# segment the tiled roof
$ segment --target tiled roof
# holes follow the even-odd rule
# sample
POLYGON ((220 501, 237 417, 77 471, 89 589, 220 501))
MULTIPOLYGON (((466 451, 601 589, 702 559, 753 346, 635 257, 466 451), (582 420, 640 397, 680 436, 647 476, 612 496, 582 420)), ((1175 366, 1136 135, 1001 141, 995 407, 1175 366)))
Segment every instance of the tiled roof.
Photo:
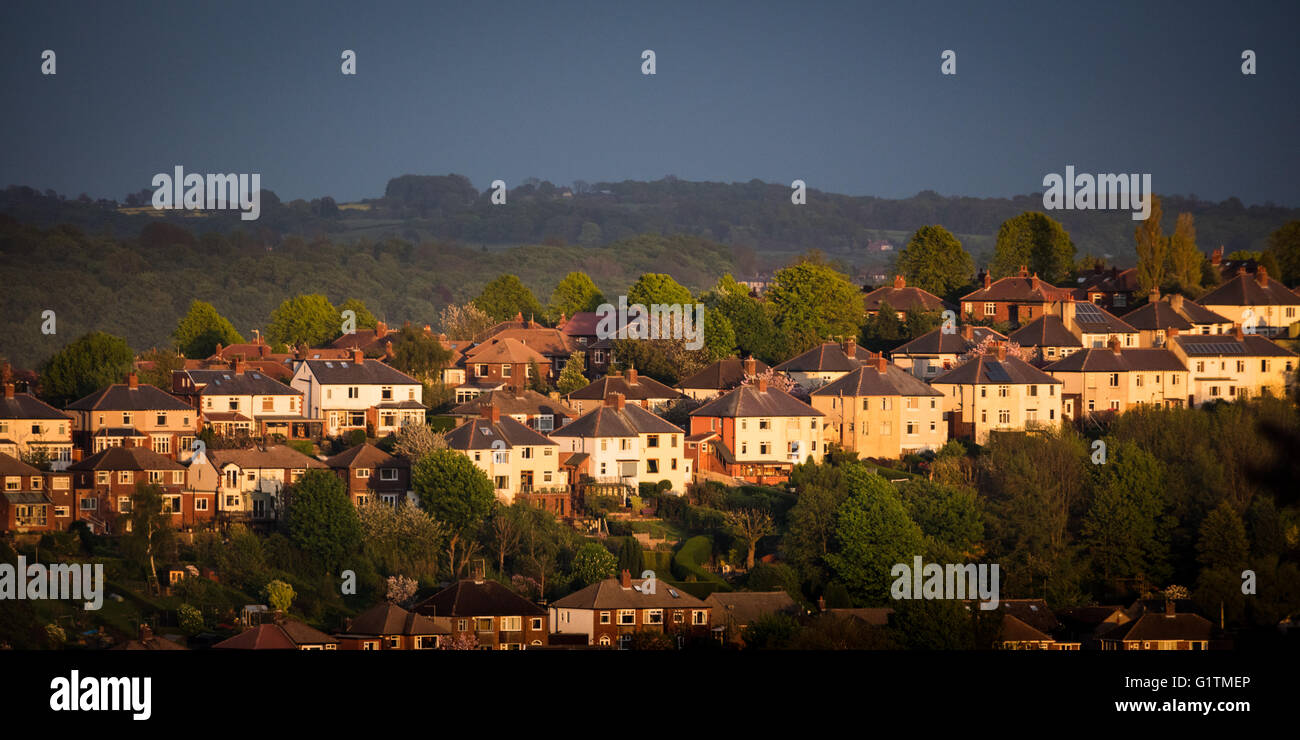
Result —
POLYGON ((1075 314, 1073 319, 1083 333, 1093 334, 1106 333, 1136 333, 1136 329, 1096 304, 1088 302, 1074 302, 1074 308, 1075 314))
POLYGON ((584 387, 569 394, 567 398, 571 400, 602 400, 612 393, 622 393, 627 400, 675 399, 681 397, 682 393, 656 380, 637 374, 634 383, 631 375, 611 374, 596 380, 584 387))
POLYGON ((690 416, 714 417, 821 417, 823 413, 800 401, 784 391, 769 386, 765 392, 759 392, 757 385, 741 385, 691 412, 690 416))
POLYGON ((523 364, 531 362, 544 363, 550 362, 540 352, 515 339, 507 337, 495 336, 486 342, 472 348, 465 353, 465 363, 498 363, 523 364))
POLYGON ((1062 381, 1047 374, 1024 361, 1010 356, 1000 361, 993 357, 984 355, 972 359, 931 380, 931 384, 958 384, 969 385, 992 384, 999 385, 1022 384, 1062 384, 1062 381))
POLYGON ((249 369, 239 373, 229 369, 185 370, 202 394, 231 395, 301 395, 300 392, 256 370, 249 369))
POLYGON ((1166 330, 1173 328, 1183 332, 1192 329, 1192 323, 1182 316, 1166 300, 1158 300, 1146 304, 1127 313, 1123 317, 1124 321, 1135 328, 1141 330, 1166 330))
POLYGON ((635 405, 625 405, 621 410, 603 404, 571 422, 551 432, 549 437, 575 437, 584 438, 607 437, 633 437, 639 434, 685 434, 683 430, 652 413, 635 405))
POLYGON ((881 303, 887 302, 891 308, 897 311, 941 311, 949 306, 937 296, 920 288, 904 286, 898 286, 896 280, 896 284, 879 288, 867 294, 864 298, 865 310, 870 311, 878 310, 881 303))
POLYGON ((294 620, 286 620, 280 624, 268 623, 259 625, 214 645, 213 649, 237 649, 252 650, 283 649, 296 650, 302 645, 338 644, 336 639, 301 622, 294 620))
POLYGON ((1071 290, 1067 288, 1058 288, 1035 276, 1010 276, 994 281, 986 288, 981 288, 962 297, 961 302, 994 301, 1018 301, 1044 303, 1063 300, 1071 296, 1071 290))
POLYGON ((344 360, 309 360, 303 361, 319 383, 329 385, 345 384, 368 385, 402 384, 407 385, 418 384, 417 380, 380 361, 372 359, 357 363, 349 359, 344 360))
POLYGON ((432 619, 421 614, 409 611, 393 603, 383 603, 370 608, 353 618, 344 634, 359 636, 418 635, 450 634, 449 628, 436 625, 432 619))
POLYGON ((169 458, 143 447, 110 447, 83 460, 70 465, 66 470, 75 471, 104 470, 185 470, 185 467, 169 458))
POLYGON ((951 333, 942 332, 942 328, 936 329, 901 345, 892 351, 890 355, 927 354, 964 354, 990 335, 997 340, 1007 340, 1006 336, 988 327, 971 326, 972 339, 967 340, 963 334, 964 326, 951 333))
POLYGON ((369 468, 402 467, 408 464, 403 458, 393 456, 368 443, 362 443, 328 458, 324 461, 324 465, 334 469, 349 468, 369 468))
POLYGON ((801 611, 795 601, 784 591, 772 591, 768 592, 716 592, 705 598, 705 603, 712 608, 710 625, 717 626, 729 624, 746 625, 765 615, 780 613, 793 614, 801 611))
POLYGON ((1187 371, 1186 367, 1172 351, 1164 348, 1122 348, 1118 353, 1109 348, 1088 348, 1074 353, 1042 369, 1047 372, 1136 372, 1187 371))
POLYGON ((493 443, 499 440, 506 443, 507 449, 519 446, 558 445, 558 444, 512 418, 503 415, 497 423, 483 417, 471 419, 446 434, 445 439, 450 448, 462 451, 469 450, 493 450, 493 443))
POLYGON ((488 391, 452 409, 451 413, 455 415, 478 415, 483 406, 492 406, 500 409, 503 416, 516 414, 545 415, 572 417, 577 414, 574 410, 561 402, 531 389, 517 391, 503 389, 488 391))
POLYGON ((1178 335, 1172 339, 1190 356, 1281 357, 1296 356, 1296 353, 1284 348, 1260 335, 1243 335, 1239 340, 1233 333, 1220 335, 1178 335))
MULTIPOLYGON (((732 387, 743 381, 745 377, 744 366, 745 360, 735 357, 722 359, 710 364, 697 373, 679 382, 676 386, 681 389, 695 389, 720 390, 732 387)), ((770 368, 767 364, 755 359, 755 373, 760 374, 765 372, 770 368)))
POLYGON ((1300 305, 1300 296, 1275 279, 1270 278, 1261 270, 1253 274, 1241 273, 1204 295, 1196 302, 1203 306, 1225 305, 1230 306, 1278 305, 1300 305))
POLYGON ((1059 317, 1052 315, 1043 315, 1008 335, 1008 339, 1022 346, 1031 347, 1082 347, 1081 343, 1065 326, 1059 317))
POLYGON ((28 393, 16 393, 13 398, 7 398, 0 396, 0 419, 24 420, 29 419, 55 419, 65 421, 69 419, 69 415, 41 401, 28 393))
POLYGON ((882 374, 874 364, 862 367, 812 392, 812 396, 925 396, 941 396, 942 393, 920 380, 910 373, 892 364, 886 364, 886 371, 882 374))
POLYGON ((91 394, 70 404, 65 408, 72 410, 193 410, 190 406, 171 395, 152 385, 142 384, 133 389, 126 384, 114 384, 91 394))
POLYGON ((219 469, 230 463, 242 468, 323 469, 328 466, 317 459, 308 456, 291 447, 280 445, 265 448, 208 450, 205 454, 214 467, 219 469))
POLYGON ((699 599, 662 581, 655 583, 654 593, 644 593, 640 590, 647 581, 640 579, 630 579, 631 588, 624 589, 619 579, 607 578, 553 602, 553 606, 560 608, 599 609, 684 608, 703 608, 708 605, 699 599))
POLYGON ((772 368, 779 372, 848 372, 856 368, 863 362, 872 359, 873 353, 866 349, 855 344, 853 350, 854 358, 850 359, 844 345, 836 342, 826 342, 778 365, 772 368))
POLYGON ((544 616, 548 613, 545 609, 515 593, 499 582, 488 580, 479 581, 463 579, 449 587, 415 604, 412 609, 417 613, 433 617, 525 616, 544 616))

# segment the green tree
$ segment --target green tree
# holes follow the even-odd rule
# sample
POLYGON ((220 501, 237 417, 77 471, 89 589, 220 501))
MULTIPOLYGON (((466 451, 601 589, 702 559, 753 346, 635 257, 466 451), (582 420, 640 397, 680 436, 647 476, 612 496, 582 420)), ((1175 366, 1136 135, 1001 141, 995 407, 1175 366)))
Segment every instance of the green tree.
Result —
POLYGON ((655 304, 662 305, 671 305, 676 304, 689 305, 693 303, 693 299, 689 290, 681 285, 668 274, 658 273, 645 273, 628 289, 627 296, 628 305, 641 304, 648 308, 655 304))
POLYGON ((1194 216, 1190 213, 1180 213, 1177 218, 1174 232, 1169 241, 1167 279, 1177 288, 1196 294, 1201 285, 1203 255, 1197 246, 1194 216))
POLYGON ((901 486, 900 492, 908 514, 926 536, 946 547, 959 556, 972 556, 981 544, 984 536, 984 512, 980 499, 974 490, 963 486, 947 485, 917 478, 901 486))
POLYGON ((217 344, 229 345, 244 342, 243 338, 229 321, 218 313, 212 304, 198 300, 193 300, 186 315, 181 319, 173 332, 172 336, 179 351, 187 357, 200 359, 209 357, 214 353, 217 344))
POLYGON ((131 369, 134 355, 124 339, 101 332, 92 332, 81 337, 65 347, 44 363, 40 369, 41 387, 45 396, 65 402, 81 398, 103 387, 120 382, 131 369))
POLYGON ((582 388, 590 383, 584 375, 585 363, 585 354, 580 351, 575 351, 567 361, 557 381, 557 390, 562 394, 566 395, 582 388))
POLYGON ((174 542, 174 531, 171 525, 171 514, 165 510, 163 491, 159 485, 140 482, 136 486, 131 497, 131 510, 129 515, 130 531, 124 536, 124 550, 139 564, 147 569, 147 579, 154 586, 158 585, 156 559, 159 554, 170 550, 174 542))
POLYGON ((859 464, 846 465, 845 477, 849 493, 835 514, 835 548, 825 556, 828 564, 859 603, 873 605, 890 603, 891 570, 896 563, 911 563, 914 557, 923 553, 924 542, 921 530, 910 518, 898 494, 888 481, 859 464))
POLYGON ((393 350, 394 356, 391 362, 393 367, 423 382, 431 382, 440 376, 441 371, 451 362, 451 352, 436 338, 406 324, 398 333, 393 342, 393 350))
POLYGON ((356 298, 350 298, 338 306, 338 310, 340 315, 345 311, 350 310, 356 312, 356 329, 376 329, 378 320, 367 307, 364 302, 356 298))
POLYGON ((706 309, 704 315, 704 327, 696 327, 697 331, 702 330, 704 334, 704 345, 701 350, 704 354, 707 362, 711 362, 732 356, 736 346, 736 335, 729 321, 723 313, 706 309))
POLYGON ((864 305, 861 292, 847 277, 829 265, 805 260, 777 271, 766 294, 767 301, 771 304, 775 321, 790 339, 792 352, 801 352, 826 339, 856 335, 864 314, 864 305))
POLYGON ((800 631, 799 623, 791 615, 779 613, 767 613, 756 618, 741 631, 745 648, 758 650, 769 649, 787 649, 800 631))
POLYGON ((601 544, 590 542, 581 547, 574 556, 572 567, 572 572, 579 581, 585 585, 590 585, 615 575, 618 559, 601 544))
POLYGON ((320 294, 297 295, 282 302, 272 313, 267 332, 269 340, 293 346, 301 344, 316 346, 340 336, 342 321, 340 314, 325 296, 320 294))
POLYGON ((1237 511, 1225 500, 1206 517, 1200 528, 1197 546, 1198 560, 1208 568, 1223 568, 1240 569, 1245 564, 1250 551, 1244 523, 1237 511))
POLYGON ((787 527, 782 542, 782 548, 786 556, 801 572, 805 580, 815 584, 821 583, 827 576, 825 558, 830 551, 834 537, 837 511, 847 495, 847 485, 844 479, 845 467, 826 464, 802 463, 794 466, 790 479, 790 486, 797 496, 796 502, 787 515, 787 527))
POLYGON ((187 603, 183 603, 177 609, 177 613, 178 625, 182 631, 189 635, 193 635, 202 631, 205 627, 205 623, 202 612, 197 608, 187 603))
POLYGON ((530 359, 528 365, 528 381, 527 385, 528 389, 544 394, 548 393, 550 389, 546 379, 545 374, 541 369, 539 363, 534 359, 530 359))
POLYGON ((544 316, 544 311, 539 301, 517 276, 510 274, 503 274, 488 283, 477 298, 473 301, 474 305, 497 321, 506 321, 514 318, 517 314, 526 319, 544 316))
POLYGON ((357 512, 347 493, 345 485, 335 473, 329 470, 310 470, 285 491, 287 501, 286 520, 289 538, 295 545, 313 558, 328 572, 337 572, 347 559, 362 548, 362 531, 357 512))
POLYGON ((1169 576, 1165 535, 1172 523, 1165 520, 1168 507, 1164 494, 1167 484, 1160 463, 1154 456, 1132 443, 1108 438, 1108 462, 1097 466, 1092 503, 1082 523, 1081 534, 1094 563, 1106 579, 1119 576, 1142 576, 1158 583, 1169 576))
POLYGON ((138 370, 139 382, 154 386, 170 393, 173 387, 172 378, 173 371, 184 368, 185 358, 173 351, 160 349, 152 349, 141 354, 140 358, 142 367, 138 370))
POLYGON ((600 246, 603 238, 603 233, 601 228, 598 224, 589 221, 582 224, 578 240, 583 247, 593 248, 600 246))
POLYGON ((1162 213, 1161 198, 1152 194, 1152 207, 1148 218, 1135 228, 1136 251, 1138 259, 1137 272, 1140 290, 1143 294, 1154 288, 1159 288, 1164 284, 1165 278, 1166 260, 1169 253, 1170 242, 1169 237, 1163 235, 1161 227, 1162 213))
POLYGON ((961 242, 950 232, 940 225, 927 225, 917 230, 904 248, 897 254, 897 268, 909 285, 928 291, 939 296, 949 296, 970 283, 974 274, 974 263, 972 258, 962 247, 961 242))
POLYGON ((883 351, 894 348, 903 337, 905 330, 904 322, 897 317, 897 310, 892 307, 887 300, 882 300, 875 315, 867 318, 864 324, 860 339, 864 347, 876 351, 883 351))
POLYGON ((604 296, 586 273, 579 271, 569 272, 558 284, 551 295, 549 308, 551 317, 556 320, 562 315, 572 317, 575 313, 594 311, 605 301, 604 296))
POLYGON ((1021 265, 1047 282, 1058 282, 1066 278, 1073 266, 1076 249, 1069 235, 1060 223, 1041 212, 1025 212, 1004 222, 999 229, 995 245, 995 254, 990 269, 994 279, 1016 274, 1021 265))
POLYGON ((412 485, 425 510, 448 529, 447 548, 450 571, 453 577, 459 577, 472 555, 472 542, 491 512, 495 502, 493 481, 465 455, 450 449, 437 449, 420 459, 412 468, 412 485))
POLYGON ((639 541, 634 537, 623 537, 619 547, 617 567, 618 571, 627 570, 638 578, 645 569, 644 551, 639 541))
POLYGON ((291 585, 283 580, 275 579, 267 583, 263 589, 262 593, 268 604, 273 610, 284 613, 288 612, 297 594, 291 585))
POLYGON ((1295 285, 1300 282, 1300 220, 1292 220, 1270 234, 1267 241, 1267 250, 1275 259, 1278 266, 1278 273, 1275 277, 1288 285, 1295 285))

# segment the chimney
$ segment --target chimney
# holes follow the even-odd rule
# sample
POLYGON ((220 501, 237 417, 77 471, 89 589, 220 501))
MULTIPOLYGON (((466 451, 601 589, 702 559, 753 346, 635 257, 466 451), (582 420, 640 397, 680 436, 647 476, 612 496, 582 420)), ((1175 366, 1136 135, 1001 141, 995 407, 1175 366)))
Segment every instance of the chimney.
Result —
POLYGON ((1224 252, 1224 247, 1221 245, 1220 247, 1212 251, 1210 261, 1213 266, 1217 267, 1221 264, 1224 252))
POLYGON ((83 458, 83 453, 81 449, 73 447, 72 451, 71 456, 73 462, 80 462, 83 458))
POLYGON ((1268 274, 1266 268, 1262 265, 1258 265, 1256 269, 1256 279, 1259 285, 1266 288, 1268 287, 1268 274))
POLYGON ((146 624, 140 624, 139 629, 139 638, 140 642, 147 642, 153 638, 153 632, 150 626, 146 624))
POLYGON ((447 340, 447 335, 444 333, 439 333, 438 337, 437 337, 440 342, 446 342, 447 340))
POLYGON ((986 270, 983 275, 983 288, 987 289, 991 287, 991 276, 986 270))
POLYGON ((904 276, 900 275, 895 275, 893 286, 895 290, 904 288, 906 284, 904 276))
POLYGON ((362 351, 358 348, 354 348, 352 351, 352 360, 355 364, 360 365, 364 363, 364 356, 362 351))
POLYGON ((1243 329, 1241 324, 1234 324, 1233 333, 1234 337, 1238 342, 1243 341, 1244 335, 1243 329))
POLYGON ((1176 612, 1176 604, 1174 599, 1170 598, 1166 598, 1165 605, 1165 615, 1169 617, 1175 616, 1176 612))
POLYGON ((827 610, 826 601, 824 596, 819 596, 817 603, 819 611, 823 612, 827 610))
POLYGON ((138 389, 139 385, 138 374, 133 370, 126 375, 126 383, 130 389, 138 389))
POLYGON ((855 360, 857 356, 857 347, 855 338, 849 338, 843 343, 842 348, 847 358, 851 361, 855 360))
POLYGON ((1180 294, 1174 294, 1169 297, 1170 306, 1177 312, 1181 314, 1184 302, 1184 297, 1180 294))
POLYGON ((4 384, 4 396, 6 400, 12 400, 15 396, 15 385, 11 382, 4 384))
POLYGON ((263 340, 258 329, 253 329, 252 331, 254 338, 254 344, 263 344, 263 340))
POLYGON ((1019 266, 1018 276, 1022 278, 1028 278, 1029 274, 1027 267, 1028 266, 1023 264, 1019 266))
POLYGON ((223 346, 219 341, 215 347, 214 355, 220 357, 223 352, 223 346))
POLYGON ((968 324, 961 327, 961 335, 964 340, 968 342, 973 342, 973 326, 968 324))
POLYGON ((388 333, 388 327, 384 321, 378 321, 376 325, 376 331, 375 329, 376 338, 384 338, 388 333))
POLYGON ((231 362, 232 369, 236 375, 241 375, 245 372, 246 366, 244 355, 237 355, 231 362))
POLYGON ((611 392, 606 394, 604 401, 604 405, 612 408, 617 411, 621 411, 624 409, 626 400, 624 394, 615 392, 611 392))
POLYGON ((270 347, 264 343, 258 343, 258 357, 267 357, 270 353, 270 347))
POLYGON ((888 362, 885 356, 881 353, 874 358, 877 371, 881 374, 885 374, 887 371, 888 362))
POLYGON ((622 588, 627 589, 631 589, 631 575, 629 569, 623 569, 621 575, 621 584, 622 588))
POLYGON ((1113 336, 1108 340, 1107 345, 1115 356, 1121 356, 1121 344, 1118 337, 1113 336))
POLYGON ((628 385, 636 385, 637 383, 638 375, 637 371, 634 367, 630 367, 627 372, 627 381, 628 385))
POLYGON ((1062 323, 1066 330, 1079 337, 1082 334, 1078 330, 1076 319, 1076 304, 1072 295, 1062 302, 1061 315, 1062 323))
POLYGON ((487 405, 481 407, 481 416, 495 424, 500 422, 500 408, 495 405, 487 405))
POLYGON ((744 359, 742 364, 743 368, 743 372, 745 376, 753 376, 757 375, 756 364, 756 360, 752 357, 748 357, 744 359))
POLYGON ((996 349, 996 360, 1003 363, 1006 359, 1006 347, 1005 342, 999 342, 1001 341, 995 343, 996 349))
POLYGON ((1159 301, 1160 295, 1159 289, 1156 287, 1152 287, 1148 294, 1148 302, 1153 303, 1159 301))
POLYGON ((393 349, 393 345, 391 340, 385 340, 385 357, 390 359, 396 356, 395 355, 393 349))
POLYGON ((768 389, 768 378, 761 376, 757 380, 757 388, 758 392, 762 393, 766 393, 768 389))

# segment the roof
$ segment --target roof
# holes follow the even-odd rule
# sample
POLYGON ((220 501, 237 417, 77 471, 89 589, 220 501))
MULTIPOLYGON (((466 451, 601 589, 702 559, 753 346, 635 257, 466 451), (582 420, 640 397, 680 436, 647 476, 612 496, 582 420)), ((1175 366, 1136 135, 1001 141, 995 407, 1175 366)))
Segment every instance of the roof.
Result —
POLYGON ((403 459, 389 454, 369 443, 362 443, 328 458, 324 461, 324 465, 334 469, 343 468, 368 468, 401 467, 410 464, 403 459))
POLYGON ((1081 347, 1082 343, 1065 326, 1062 320, 1054 315, 1043 315, 1008 335, 1007 339, 1023 346, 1034 347, 1081 347))
POLYGON ((1006 615, 1010 615, 1032 628, 1048 635, 1061 629, 1061 624, 1052 610, 1044 599, 1002 599, 999 604, 1000 610, 1006 615))
POLYGON ((471 419, 446 434, 445 439, 449 448, 463 451, 474 449, 480 450, 493 449, 493 443, 499 440, 505 442, 508 449, 517 446, 558 445, 558 444, 523 424, 507 416, 502 416, 497 423, 483 417, 471 419))
POLYGON ((190 406, 171 395, 152 385, 141 384, 132 389, 128 384, 115 384, 90 394, 70 404, 65 408, 72 410, 194 410, 190 406))
POLYGON ((943 332, 940 327, 901 345, 893 350, 889 355, 928 354, 951 354, 962 355, 991 335, 997 340, 1007 340, 1006 336, 988 327, 971 326, 972 339, 967 340, 961 330, 948 333, 943 332))
POLYGON ((329 644, 338 644, 336 639, 301 622, 294 620, 287 620, 282 623, 267 623, 256 626, 212 646, 215 649, 232 649, 255 650, 278 649, 297 649, 302 645, 329 644))
POLYGON ((1179 335, 1173 338, 1188 356, 1230 356, 1251 357, 1274 356, 1280 357, 1296 356, 1296 353, 1284 348, 1262 336, 1245 334, 1239 339, 1233 333, 1220 335, 1179 335))
POLYGON ((162 651, 189 650, 189 648, 162 637, 155 636, 151 636, 143 639, 135 639, 127 641, 114 649, 117 650, 140 651, 162 651))
MULTIPOLYGON (((573 348, 567 334, 558 329, 538 326, 534 326, 530 328, 507 328, 493 334, 491 339, 509 339, 520 343, 535 351, 548 356, 566 356, 570 354, 573 348)), ((473 353, 473 348, 467 353, 473 353)))
POLYGON ((605 437, 632 437, 642 434, 685 434, 683 430, 652 413, 635 405, 624 405, 622 410, 603 404, 550 433, 550 437, 578 437, 582 438, 605 437))
POLYGON ((713 608, 710 621, 713 626, 723 625, 730 621, 741 626, 752 623, 761 616, 777 613, 790 613, 798 611, 799 607, 787 592, 779 590, 767 592, 716 592, 705 598, 704 603, 713 608))
POLYGON ((48 504, 52 503, 45 493, 36 491, 6 491, 3 495, 10 505, 48 504))
POLYGON ((407 610, 393 603, 383 603, 366 610, 352 619, 344 634, 357 636, 416 635, 450 634, 449 628, 439 626, 429 617, 407 610))
MULTIPOLYGON (((731 357, 716 361, 693 375, 679 382, 676 387, 680 389, 701 389, 720 390, 734 387, 744 380, 746 376, 744 369, 745 360, 735 357, 731 357)), ((770 369, 767 364, 755 359, 755 373, 763 373, 770 369)))
POLYGON ((28 393, 16 393, 13 398, 6 398, 0 395, 0 419, 56 419, 65 421, 70 418, 67 414, 41 401, 28 393))
POLYGON ((1006 642, 1055 642, 1053 637, 1026 623, 1014 615, 1004 612, 999 639, 1006 642))
POLYGON ((1300 296, 1275 279, 1270 279, 1265 271, 1257 270, 1256 274, 1241 273, 1201 297, 1196 303, 1205 306, 1225 305, 1230 306, 1278 305, 1300 305, 1300 296))
POLYGON ((306 455, 289 446, 278 445, 265 448, 237 449, 220 449, 208 450, 205 454, 214 467, 219 469, 232 463, 241 468, 276 468, 291 469, 308 468, 325 469, 327 465, 317 459, 306 455))
POLYGON ((1149 612, 1138 618, 1118 626, 1102 635, 1101 640, 1112 641, 1209 640, 1214 624, 1200 616, 1188 613, 1167 614, 1163 612, 1149 612))
POLYGON ((902 281, 899 277, 893 285, 882 287, 870 292, 864 298, 865 308, 868 312, 878 310, 881 302, 887 302, 890 307, 898 311, 943 311, 947 306, 944 301, 934 294, 919 288, 900 285, 902 281))
POLYGON ((910 373, 892 364, 887 364, 885 373, 881 373, 875 365, 864 366, 812 392, 811 396, 942 396, 941 392, 933 388, 910 373))
POLYGON ((417 380, 378 360, 371 359, 358 363, 348 360, 305 360, 304 364, 321 384, 354 384, 358 385, 377 384, 419 384, 417 380))
POLYGON ((42 474, 40 470, 8 454, 0 453, 0 475, 17 476, 34 476, 42 474))
POLYGON ((1114 372, 1187 371, 1186 367, 1174 353, 1166 348, 1121 348, 1118 353, 1109 348, 1089 348, 1074 353, 1042 369, 1046 372, 1114 372))
POLYGON ((66 470, 73 471, 106 470, 186 470, 184 466, 165 456, 143 447, 110 447, 81 461, 71 464, 66 470))
POLYGON ((1157 300, 1146 304, 1123 315, 1123 320, 1131 326, 1139 330, 1167 330, 1172 328, 1181 331, 1187 331, 1192 328, 1192 324, 1175 310, 1167 301, 1157 300))
POLYGON ((546 610, 495 581, 464 579, 415 604, 411 609, 420 614, 436 617, 519 616, 546 616, 546 610))
POLYGON ((1089 302, 1074 302, 1074 320, 1081 332, 1089 334, 1109 333, 1136 333, 1136 329, 1101 307, 1089 302))
POLYGON ((793 358, 777 365, 773 369, 780 372, 848 372, 857 368, 860 364, 873 358, 873 352, 851 343, 854 357, 850 359, 846 346, 836 342, 827 342, 819 345, 793 358))
POLYGON ((681 397, 682 393, 658 381, 630 371, 627 375, 617 372, 603 377, 568 395, 569 400, 603 400, 611 393, 622 393, 627 400, 673 399, 681 397))
POLYGON ((1078 278, 1078 285, 1074 292, 1082 300, 1088 300, 1087 292, 1116 293, 1132 293, 1138 291, 1139 285, 1136 268, 1131 268, 1121 271, 1114 268, 1107 270, 1095 268, 1092 272, 1078 278))
POLYGON ((1017 384, 1062 384, 1062 381, 1053 377, 1024 361, 1010 356, 1000 361, 988 355, 983 355, 972 359, 931 380, 931 384, 958 384, 969 385, 992 384, 1002 385, 1017 384))
POLYGON ((593 609, 686 608, 707 608, 707 603, 681 590, 661 581, 656 583, 652 593, 644 593, 640 590, 649 579, 630 579, 631 588, 623 588, 619 579, 607 578, 553 602, 553 606, 560 608, 593 609))
POLYGON ((575 416, 577 412, 561 402, 531 389, 516 391, 509 389, 499 389, 484 392, 475 398, 452 409, 451 414, 464 416, 479 415, 483 406, 492 406, 500 409, 503 415, 525 414, 530 415, 547 415, 569 417, 575 416))
POLYGON ((525 364, 530 362, 545 363, 550 361, 539 352, 516 339, 505 337, 495 337, 465 352, 466 363, 492 363, 525 364))
POLYGON ((821 417, 823 413, 800 401, 785 391, 769 386, 761 393, 756 385, 742 385, 712 400, 690 413, 691 416, 712 417, 821 417))
POLYGON ((242 373, 229 369, 199 369, 179 371, 189 375, 199 389, 199 394, 242 395, 302 395, 300 392, 254 369, 245 369, 242 373))
POLYGON ((579 336, 596 336, 598 323, 601 315, 597 312, 585 311, 583 312, 576 312, 563 323, 559 328, 565 335, 574 337, 579 336))
POLYGON ((1063 300, 1071 296, 1071 289, 1056 287, 1034 275, 1027 276, 1023 275, 1005 277, 990 283, 989 287, 983 287, 964 296, 959 300, 964 301, 1021 301, 1041 303, 1063 300))

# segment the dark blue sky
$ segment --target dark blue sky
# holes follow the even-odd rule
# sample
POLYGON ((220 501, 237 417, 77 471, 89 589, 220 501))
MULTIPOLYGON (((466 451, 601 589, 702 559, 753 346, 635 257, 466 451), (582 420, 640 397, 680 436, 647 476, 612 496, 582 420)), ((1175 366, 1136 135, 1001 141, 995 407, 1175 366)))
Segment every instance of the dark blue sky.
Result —
POLYGON ((902 198, 928 188, 947 195, 1002 196, 1041 191, 1043 175, 1073 164, 1079 172, 1150 172, 1157 192, 1300 206, 1300 50, 1295 42, 1300 2, 1277 3, 729 2, 534 2, 264 3, 7 3, 0 11, 0 77, 6 109, 0 117, 0 186, 18 184, 119 199, 179 164, 194 172, 259 172, 264 186, 286 200, 331 195, 342 201, 381 195, 387 179, 402 174, 464 173, 482 190, 498 176, 513 186, 529 175, 557 182, 661 178, 724 181, 805 179, 810 188, 902 198), (657 52, 657 76, 640 75, 640 52, 649 47, 657 52), (358 52, 358 76, 340 75, 342 49, 358 52), (56 50, 58 75, 39 74, 41 50, 56 50), (957 76, 940 76, 940 52, 957 51, 957 76), (1257 52, 1259 74, 1240 73, 1242 49, 1257 52))

